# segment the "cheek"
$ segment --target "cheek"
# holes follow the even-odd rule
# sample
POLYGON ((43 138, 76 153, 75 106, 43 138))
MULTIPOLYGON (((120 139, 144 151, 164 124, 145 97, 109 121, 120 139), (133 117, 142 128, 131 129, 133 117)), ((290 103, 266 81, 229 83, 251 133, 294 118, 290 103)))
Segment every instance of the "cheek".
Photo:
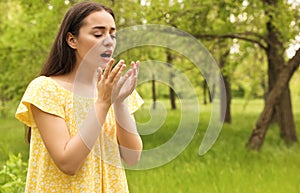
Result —
POLYGON ((97 42, 96 41, 88 40, 84 40, 82 41, 78 44, 78 48, 77 49, 80 55, 83 57, 91 52, 93 52, 94 48, 98 46, 96 46, 97 42))
POLYGON ((90 40, 87 40, 85 44, 86 44, 85 47, 86 45, 86 49, 91 50, 89 49, 94 49, 92 48, 97 47, 98 41, 97 41, 93 39, 88 39, 90 40))

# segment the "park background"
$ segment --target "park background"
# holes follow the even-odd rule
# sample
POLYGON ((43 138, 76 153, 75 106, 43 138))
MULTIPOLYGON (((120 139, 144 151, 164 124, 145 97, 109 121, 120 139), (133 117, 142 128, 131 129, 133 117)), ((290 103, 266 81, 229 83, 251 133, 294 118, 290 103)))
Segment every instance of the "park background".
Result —
MULTIPOLYGON (((134 193, 202 192, 207 193, 267 193, 300 192, 300 147, 297 137, 300 126, 300 73, 298 69, 300 61, 300 2, 296 0, 220 0, 128 0, 124 1, 104 0, 100 2, 112 8, 115 13, 118 30, 135 25, 156 24, 167 25, 186 32, 193 36, 206 47, 220 67, 225 82, 227 99, 225 122, 221 132, 214 146, 205 155, 199 156, 199 148, 210 119, 212 92, 209 93, 205 79, 195 65, 178 53, 166 48, 146 46, 129 50, 121 54, 117 59, 123 58, 127 61, 138 59, 142 61, 155 60, 169 63, 188 77, 197 92, 201 111, 200 121, 193 139, 186 149, 175 159, 160 167, 141 171, 127 170, 127 175, 130 191, 134 193), (266 138, 257 138, 253 128, 266 138), (269 115, 267 110, 274 112, 269 115)), ((28 157, 28 145, 25 141, 25 127, 14 118, 14 113, 27 85, 38 73, 49 51, 61 20, 66 10, 77 0, 0 0, 0 155, 0 192, 23 192, 26 172, 26 165, 28 157)), ((154 99, 167 109, 167 117, 161 128, 155 133, 142 136, 145 150, 157 147, 170 139, 177 129, 180 119, 180 101, 172 89, 166 84, 151 81, 137 86, 137 90, 145 100, 145 104, 136 114, 137 121, 141 123, 147 122, 160 111, 152 110, 154 99)), ((195 116, 191 110, 191 117, 195 116)))

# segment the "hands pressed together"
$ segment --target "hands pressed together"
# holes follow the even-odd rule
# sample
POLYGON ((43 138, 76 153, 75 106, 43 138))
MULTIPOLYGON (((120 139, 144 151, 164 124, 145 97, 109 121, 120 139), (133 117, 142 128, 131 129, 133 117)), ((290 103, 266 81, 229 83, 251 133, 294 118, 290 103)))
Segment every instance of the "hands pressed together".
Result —
POLYGON ((135 62, 131 62, 131 68, 122 77, 122 75, 126 68, 126 66, 123 60, 120 60, 112 70, 112 67, 114 62, 113 58, 108 64, 105 69, 103 74, 101 74, 102 70, 99 71, 98 78, 97 86, 98 94, 97 102, 110 106, 114 103, 121 103, 134 91, 136 84, 139 68, 140 61, 135 62))

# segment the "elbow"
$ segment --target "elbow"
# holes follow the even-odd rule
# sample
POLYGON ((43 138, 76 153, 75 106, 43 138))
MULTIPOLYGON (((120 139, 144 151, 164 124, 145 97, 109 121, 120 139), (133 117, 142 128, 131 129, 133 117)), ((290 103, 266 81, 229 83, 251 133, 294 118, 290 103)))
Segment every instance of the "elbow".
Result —
POLYGON ((70 176, 74 176, 76 174, 77 170, 75 170, 68 168, 60 168, 61 171, 65 174, 70 176))
POLYGON ((140 160, 143 148, 143 146, 142 142, 140 138, 137 139, 139 140, 133 141, 135 142, 131 144, 127 144, 123 146, 121 145, 119 146, 120 154, 124 162, 129 166, 133 166, 137 164, 140 160))
POLYGON ((126 149, 121 152, 121 156, 123 160, 128 166, 132 166, 136 165, 140 161, 142 150, 134 150, 126 149))
POLYGON ((128 166, 133 166, 139 163, 141 155, 141 153, 136 153, 136 155, 127 156, 124 160, 124 157, 123 159, 128 166))
POLYGON ((65 163, 61 162, 62 163, 56 164, 57 166, 60 170, 61 171, 65 174, 71 176, 77 175, 76 174, 78 170, 78 167, 76 167, 73 165, 69 163, 65 163))

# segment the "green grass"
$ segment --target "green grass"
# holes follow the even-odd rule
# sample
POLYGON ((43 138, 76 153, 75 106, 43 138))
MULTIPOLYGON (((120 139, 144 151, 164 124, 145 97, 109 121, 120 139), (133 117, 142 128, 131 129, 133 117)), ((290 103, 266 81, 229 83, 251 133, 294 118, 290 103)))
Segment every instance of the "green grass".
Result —
MULTIPOLYGON (((147 170, 138 171, 132 170, 127 170, 127 175, 131 192, 136 193, 144 192, 151 193, 163 192, 164 193, 187 193, 196 193, 200 192, 209 193, 282 193, 286 192, 295 193, 300 192, 300 163, 300 145, 296 144, 291 147, 287 147, 279 137, 278 127, 274 125, 270 127, 263 147, 261 152, 251 152, 245 149, 245 145, 250 135, 258 115, 261 111, 263 102, 260 100, 251 100, 245 108, 245 100, 234 100, 232 105, 233 107, 233 124, 225 124, 217 141, 209 152, 203 156, 198 155, 199 148, 209 119, 210 106, 201 107, 201 111, 204 115, 200 117, 200 125, 192 141, 186 149, 175 159, 163 166, 147 170)), ((177 127, 177 123, 179 111, 170 111, 166 122, 163 128, 157 132, 151 135, 143 136, 144 146, 149 149, 156 147, 168 140, 177 127)), ((300 122, 300 111, 296 110, 295 115, 296 123, 299 134, 300 122)), ((147 118, 147 110, 143 109, 144 113, 138 113, 137 120, 147 118)))
MULTIPOLYGON (((225 124, 216 142, 210 151, 203 156, 198 155, 199 148, 205 132, 210 116, 210 106, 201 106, 200 122, 197 131, 188 147, 175 159, 164 165, 156 168, 145 170, 126 170, 130 191, 132 193, 232 193, 296 193, 300 192, 300 144, 298 143, 288 148, 279 137, 279 130, 277 126, 273 125, 269 128, 264 145, 260 152, 253 152, 246 150, 245 145, 251 133, 253 126, 261 111, 263 102, 260 100, 252 100, 245 106, 245 101, 241 99, 232 101, 233 120, 232 124, 225 124)), ((14 119, 0 119, 0 138, 1 152, 0 167, 8 157, 8 152, 21 152, 25 161, 28 156, 28 146, 24 141, 24 126, 14 119)), ((168 110, 166 120, 162 128, 152 134, 142 136, 145 149, 150 149, 161 145, 169 140, 172 136, 177 128, 180 117, 180 110, 172 111, 168 110)), ((145 105, 137 114, 137 122, 144 123, 150 120, 150 116, 148 110, 149 100, 145 105)), ((297 132, 300 133, 300 110, 295 107, 300 100, 294 101, 294 109, 297 132)), ((164 103, 167 109, 169 108, 168 103, 164 103)), ((193 118, 192 112, 189 118, 193 118)), ((156 116, 154 112, 151 116, 156 116)))
POLYGON ((23 124, 18 121, 14 118, 0 118, 0 166, 2 166, 8 158, 9 152, 11 152, 17 155, 20 151, 21 153, 24 161, 26 161, 28 157, 28 150, 29 146, 25 141, 25 128, 23 124))

